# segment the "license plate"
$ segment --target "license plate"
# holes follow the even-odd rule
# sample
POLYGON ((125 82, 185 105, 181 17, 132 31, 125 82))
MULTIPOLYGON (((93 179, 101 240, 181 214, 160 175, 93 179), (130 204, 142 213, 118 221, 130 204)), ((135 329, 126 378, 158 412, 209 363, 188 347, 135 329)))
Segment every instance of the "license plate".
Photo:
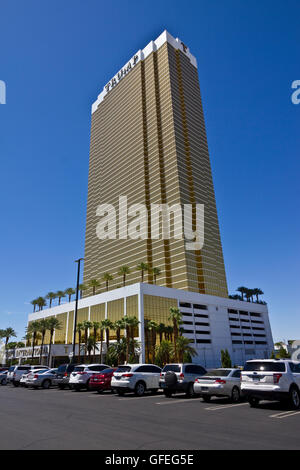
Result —
POLYGON ((204 391, 208 391, 208 387, 201 387, 201 390, 204 391))

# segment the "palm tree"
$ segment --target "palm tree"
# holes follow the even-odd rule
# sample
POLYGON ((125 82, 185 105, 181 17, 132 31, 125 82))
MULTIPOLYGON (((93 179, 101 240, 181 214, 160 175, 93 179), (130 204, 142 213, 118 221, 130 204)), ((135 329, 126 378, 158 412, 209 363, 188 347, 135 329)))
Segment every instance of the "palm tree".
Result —
POLYGON ((144 275, 145 271, 149 271, 149 267, 147 263, 142 262, 141 263, 137 265, 137 270, 141 271, 141 281, 143 284, 144 280, 144 275))
POLYGON ((73 294, 74 295, 75 294, 75 290, 74 289, 70 287, 71 288, 67 288, 65 291, 65 293, 68 297, 69 302, 71 302, 71 298, 73 294))
POLYGON ((157 327, 157 333, 158 331, 160 343, 162 342, 163 334, 165 332, 166 326, 164 323, 160 323, 157 327))
POLYGON ((154 267, 152 270, 152 271, 154 278, 154 284, 156 284, 157 277, 161 274, 161 272, 160 268, 154 267))
POLYGON ((120 343, 121 337, 121 330, 125 328, 124 321, 124 319, 119 319, 121 320, 117 320, 114 324, 114 328, 116 332, 116 334, 117 342, 120 343))
POLYGON ((244 300, 244 294, 246 297, 246 294, 248 289, 246 287, 242 286, 241 286, 236 289, 239 293, 240 291, 241 297, 242 295, 242 300, 244 300))
POLYGON ((166 326, 164 333, 165 339, 165 340, 170 341, 172 342, 173 340, 173 327, 171 326, 166 326))
POLYGON ((147 319, 145 319, 144 324, 145 343, 145 347, 147 354, 146 362, 150 364, 150 351, 152 354, 152 362, 154 362, 153 357, 153 346, 155 349, 156 341, 156 330, 158 326, 154 321, 147 319), (154 340, 154 333, 155 335, 155 343, 154 340))
POLYGON ((172 359, 173 347, 171 342, 164 339, 156 349, 156 363, 158 363, 159 362, 161 367, 171 362, 172 359))
POLYGON ((82 332, 84 328, 82 323, 77 323, 76 330, 76 331, 78 334, 78 362, 80 365, 81 353, 81 342, 82 332))
POLYGON ((94 361, 96 360, 95 355, 96 357, 96 349, 99 350, 97 347, 96 342, 97 344, 97 331, 99 330, 100 326, 100 322, 92 322, 93 333, 94 345, 94 361))
POLYGON ((155 356, 156 342, 157 334, 156 336, 158 325, 155 321, 151 321, 150 325, 151 341, 151 346, 152 358, 152 362, 155 363, 155 356))
POLYGON ((45 298, 44 298, 40 296, 40 297, 37 298, 37 304, 39 308, 39 311, 43 310, 43 306, 44 307, 47 305, 46 302, 45 298))
POLYGON ((83 322, 84 335, 85 349, 85 356, 87 352, 87 350, 88 334, 88 330, 92 328, 93 326, 92 322, 86 320, 84 321, 83 322))
POLYGON ((101 284, 100 283, 97 279, 93 279, 89 281, 88 286, 89 287, 93 289, 93 295, 97 294, 96 293, 96 289, 98 286, 99 288, 101 284))
POLYGON ((56 296, 58 299, 58 305, 62 304, 61 303, 61 299, 65 297, 66 296, 65 291, 60 290, 56 292, 56 296))
POLYGON ((5 329, 3 329, 1 335, 4 339, 5 337, 5 343, 6 359, 6 363, 7 361, 7 345, 9 341, 9 339, 13 337, 17 337, 17 335, 14 329, 10 327, 9 327, 5 329))
POLYGON ((265 293, 259 288, 255 288, 253 289, 253 293, 256 297, 257 301, 258 304, 259 301, 258 295, 259 297, 259 295, 263 295, 265 293))
POLYGON ((52 306, 52 302, 57 296, 58 295, 54 292, 50 292, 46 295, 46 299, 50 300, 49 301, 49 308, 53 307, 52 306))
POLYGON ((32 356, 31 358, 33 362, 34 357, 34 353, 36 342, 37 336, 40 331, 40 323, 37 319, 36 321, 32 321, 29 325, 26 330, 29 335, 31 335, 32 341, 32 356))
POLYGON ((48 351, 48 365, 50 368, 51 358, 51 350, 53 339, 54 331, 56 330, 60 330, 61 328, 61 323, 57 318, 53 317, 48 319, 48 328, 50 332, 49 353, 48 351))
POLYGON ((106 335, 106 351, 108 352, 110 344, 110 329, 112 329, 114 328, 114 324, 111 320, 107 319, 106 319, 102 321, 102 325, 105 329, 106 335))
POLYGON ((128 317, 129 325, 129 341, 131 348, 129 346, 129 350, 130 354, 134 355, 135 334, 135 331, 138 326, 140 322, 135 316, 131 316, 133 317, 128 317))
POLYGON ((39 330, 38 330, 41 334, 41 339, 40 358, 40 364, 42 364, 42 355, 43 351, 44 343, 45 336, 48 329, 48 320, 44 318, 39 321, 39 330))
POLYGON ((104 336, 105 326, 104 320, 103 319, 100 323, 99 330, 100 328, 100 363, 102 363, 103 347, 104 336))
POLYGON ((119 270, 118 275, 123 276, 123 285, 125 288, 126 282, 126 275, 130 274, 130 270, 129 266, 125 265, 126 266, 122 266, 119 270))
POLYGON ((80 283, 82 284, 79 284, 80 298, 82 298, 83 292, 84 291, 88 289, 88 285, 87 287, 84 283, 80 283))
POLYGON ((175 307, 170 307, 170 311, 169 320, 173 322, 174 342, 174 350, 175 360, 177 363, 177 341, 178 337, 179 325, 182 321, 182 314, 179 308, 175 307))
POLYGON ((33 306, 33 313, 35 313, 37 305, 38 305, 38 301, 39 300, 35 299, 30 302, 33 306))
POLYGON ((247 300, 249 303, 251 299, 253 303, 254 290, 252 289, 248 289, 247 287, 245 294, 247 300))
POLYGON ((113 280, 113 276, 109 273, 105 273, 102 278, 105 281, 106 285, 106 291, 110 290, 109 289, 109 282, 113 280))
POLYGON ((177 338, 176 345, 176 349, 175 346, 175 342, 174 345, 174 352, 175 356, 178 355, 178 362, 180 363, 184 362, 184 354, 188 354, 193 357, 197 354, 194 348, 190 346, 190 339, 187 338, 183 336, 181 336, 177 338))
MULTIPOLYGON (((91 353, 94 348, 94 352, 97 348, 98 351, 98 346, 96 345, 94 337, 91 336, 87 338, 87 342, 85 346, 87 353, 88 353, 89 361, 90 362, 91 353)), ((95 356, 95 351, 94 354, 95 356)))

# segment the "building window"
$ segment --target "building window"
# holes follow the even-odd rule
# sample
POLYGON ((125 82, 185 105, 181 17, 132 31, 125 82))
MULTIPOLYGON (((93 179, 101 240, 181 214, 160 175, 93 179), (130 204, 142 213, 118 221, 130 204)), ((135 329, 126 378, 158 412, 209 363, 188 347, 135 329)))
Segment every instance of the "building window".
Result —
POLYGON ((189 303, 180 302, 180 307, 187 308, 191 308, 191 304, 189 303))
POLYGON ((194 309, 203 310, 207 310, 207 306, 206 305, 194 304, 193 305, 194 309))

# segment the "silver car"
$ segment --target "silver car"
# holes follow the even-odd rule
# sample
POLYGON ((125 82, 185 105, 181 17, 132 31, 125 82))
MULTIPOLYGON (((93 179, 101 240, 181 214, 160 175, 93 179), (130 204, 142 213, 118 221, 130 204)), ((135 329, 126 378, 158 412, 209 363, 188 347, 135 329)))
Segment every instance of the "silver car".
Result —
POLYGON ((212 397, 227 397, 234 403, 239 402, 241 393, 241 370, 233 368, 222 368, 218 369, 209 369, 206 374, 197 378, 194 384, 194 392, 200 395, 205 402, 209 402, 212 397))
POLYGON ((49 389, 52 385, 56 385, 57 369, 48 369, 50 370, 36 372, 32 372, 27 376, 26 383, 27 387, 32 387, 36 389, 40 387, 44 389, 49 389))
POLYGON ((37 373, 46 372, 44 371, 48 369, 41 368, 39 369, 35 369, 33 372, 32 370, 28 371, 21 376, 19 383, 20 387, 28 387, 27 382, 27 380, 30 374, 35 373, 37 373))
POLYGON ((1 371, 0 374, 0 385, 6 385, 7 383, 7 375, 8 371, 7 370, 5 371, 1 371))

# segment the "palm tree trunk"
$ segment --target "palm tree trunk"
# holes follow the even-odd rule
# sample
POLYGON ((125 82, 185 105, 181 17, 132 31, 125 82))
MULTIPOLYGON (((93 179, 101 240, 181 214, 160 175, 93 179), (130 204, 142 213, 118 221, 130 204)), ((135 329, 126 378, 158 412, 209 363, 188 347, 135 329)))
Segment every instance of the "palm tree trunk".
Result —
POLYGON ((33 336, 33 344, 32 353, 32 357, 31 359, 33 363, 34 354, 35 346, 36 333, 34 333, 33 336))
POLYGON ((129 354, 130 337, 130 335, 129 328, 130 327, 126 326, 126 361, 128 364, 129 354))
POLYGON ((44 331, 42 334, 41 348, 40 351, 40 364, 42 364, 42 356, 44 343, 45 333, 44 331))
POLYGON ((51 367, 51 351, 52 345, 53 335, 54 331, 52 329, 50 332, 50 340, 49 349, 48 362, 48 366, 51 367))
POLYGON ((78 362, 80 365, 81 354, 80 350, 81 340, 81 333, 79 330, 78 334, 79 338, 78 339, 78 362))
POLYGON ((174 335, 174 350, 175 358, 175 362, 177 362, 177 344, 176 344, 178 332, 177 334, 177 323, 175 319, 174 319, 173 323, 174 335))
POLYGON ((106 331, 106 350, 107 348, 106 354, 108 354, 109 347, 110 343, 110 337, 109 328, 107 328, 106 331))
POLYGON ((102 359, 103 345, 103 330, 101 330, 100 337, 100 363, 102 363, 102 359))

